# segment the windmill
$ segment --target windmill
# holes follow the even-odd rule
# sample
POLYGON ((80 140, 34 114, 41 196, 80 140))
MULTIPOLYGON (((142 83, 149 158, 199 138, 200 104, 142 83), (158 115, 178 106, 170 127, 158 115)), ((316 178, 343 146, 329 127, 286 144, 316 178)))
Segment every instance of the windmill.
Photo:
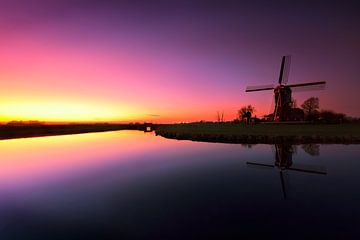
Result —
POLYGON ((286 192, 284 176, 283 172, 287 170, 300 172, 314 174, 326 175, 328 173, 322 169, 319 170, 320 166, 309 166, 305 165, 301 166, 302 165, 297 164, 297 166, 293 166, 292 156, 294 152, 293 146, 289 144, 275 144, 275 160, 274 164, 251 162, 247 161, 246 164, 250 166, 258 167, 268 169, 274 169, 274 168, 279 170, 281 184, 284 200, 287 196, 286 192))
POLYGON ((295 87, 297 91, 298 90, 304 90, 323 89, 326 83, 325 81, 311 82, 287 85, 290 67, 291 60, 291 56, 287 55, 282 57, 282 59, 279 78, 277 87, 273 84, 269 85, 257 86, 249 86, 246 88, 246 92, 253 92, 260 91, 273 90, 274 92, 275 105, 274 110, 272 116, 272 120, 277 121, 285 121, 304 120, 304 114, 301 109, 292 107, 292 91, 295 87))

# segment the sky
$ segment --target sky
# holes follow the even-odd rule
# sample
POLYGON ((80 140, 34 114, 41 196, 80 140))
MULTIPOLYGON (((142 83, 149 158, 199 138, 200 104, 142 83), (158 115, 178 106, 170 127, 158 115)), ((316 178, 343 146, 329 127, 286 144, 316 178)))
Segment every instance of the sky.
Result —
POLYGON ((130 122, 140 121, 169 122, 216 120, 216 111, 224 111, 225 120, 235 119, 238 108, 250 104, 256 107, 255 115, 260 116, 271 112, 274 104, 272 91, 245 93, 246 86, 276 84, 279 75, 281 56, 292 54, 289 84, 314 81, 327 81, 327 86, 323 91, 297 92, 293 94, 299 105, 310 96, 320 97, 320 109, 330 109, 360 118, 360 83, 359 79, 360 73, 360 18, 356 1, 298 1, 229 1, 199 0, 191 1, 159 0, 155 1, 73 0, 0 0, 0 121, 12 120, 130 122))

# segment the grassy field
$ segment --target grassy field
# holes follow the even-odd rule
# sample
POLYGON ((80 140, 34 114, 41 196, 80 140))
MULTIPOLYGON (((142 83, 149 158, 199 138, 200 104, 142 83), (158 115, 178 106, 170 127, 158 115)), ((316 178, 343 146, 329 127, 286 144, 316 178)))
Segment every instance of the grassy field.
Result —
POLYGON ((360 143, 360 124, 265 124, 257 124, 253 125, 237 124, 223 123, 225 124, 211 123, 196 123, 192 124, 182 124, 162 125, 156 130, 156 134, 169 138, 180 139, 184 139, 198 141, 219 142, 240 143, 314 143, 344 143, 348 144, 353 143, 360 143))

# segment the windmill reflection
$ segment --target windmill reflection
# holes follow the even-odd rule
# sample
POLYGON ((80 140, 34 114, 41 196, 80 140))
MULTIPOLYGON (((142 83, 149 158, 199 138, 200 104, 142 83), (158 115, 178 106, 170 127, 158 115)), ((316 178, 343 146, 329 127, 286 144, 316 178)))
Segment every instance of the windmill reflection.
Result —
MULTIPOLYGON (((293 166, 292 156, 296 151, 296 146, 289 144, 275 144, 274 147, 275 156, 275 160, 274 164, 269 164, 253 162, 246 162, 246 164, 253 166, 267 168, 274 168, 279 170, 281 185, 284 198, 286 198, 287 194, 285 186, 285 182, 283 174, 284 171, 287 170, 302 172, 306 173, 326 175, 326 171, 322 171, 314 168, 316 166, 311 166, 297 167, 293 166)), ((319 145, 313 144, 302 145, 303 150, 310 155, 319 155, 319 145)))

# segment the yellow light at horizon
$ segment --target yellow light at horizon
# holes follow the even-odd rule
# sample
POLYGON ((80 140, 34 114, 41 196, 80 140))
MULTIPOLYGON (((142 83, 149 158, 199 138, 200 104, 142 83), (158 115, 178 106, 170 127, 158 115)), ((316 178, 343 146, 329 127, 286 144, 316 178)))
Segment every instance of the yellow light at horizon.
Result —
POLYGON ((119 106, 119 108, 111 107, 108 105, 102 104, 74 102, 58 101, 60 102, 31 101, 33 102, 25 101, 19 102, 5 102, 0 105, 0 121, 23 120, 57 121, 124 121, 128 120, 136 115, 129 106, 119 106))

